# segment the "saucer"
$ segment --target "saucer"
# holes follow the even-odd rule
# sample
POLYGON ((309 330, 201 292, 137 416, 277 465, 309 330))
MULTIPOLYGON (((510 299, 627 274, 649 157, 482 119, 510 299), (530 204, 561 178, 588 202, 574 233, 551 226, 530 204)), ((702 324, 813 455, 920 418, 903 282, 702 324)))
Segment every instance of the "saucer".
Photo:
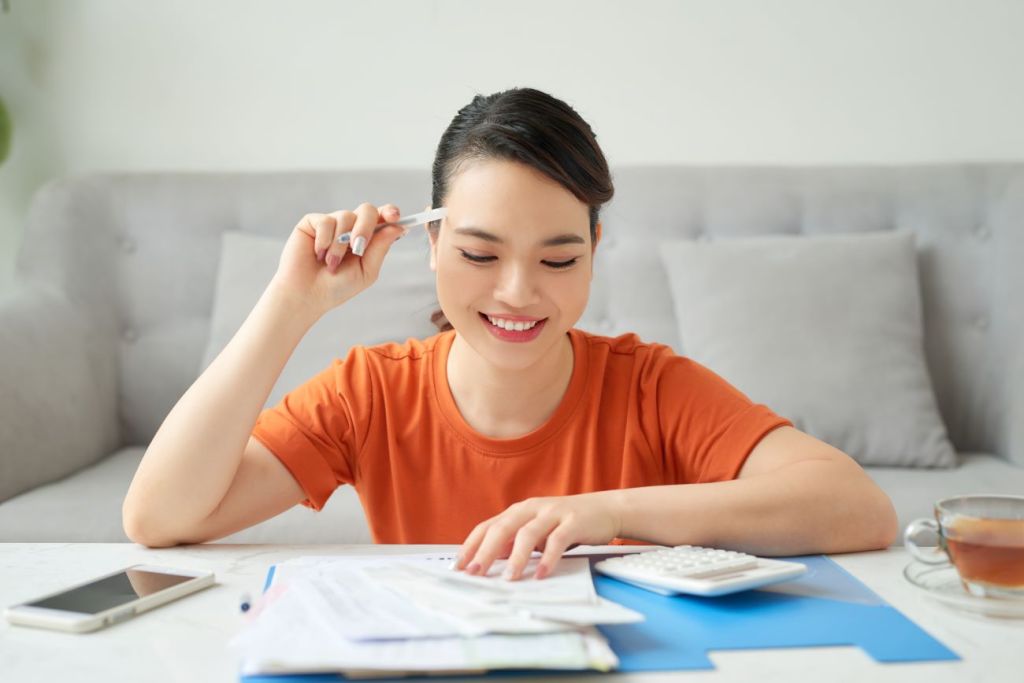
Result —
POLYGON ((1024 599, 984 597, 975 596, 967 592, 963 586, 955 568, 951 564, 931 565, 913 561, 903 569, 904 576, 912 585, 925 592, 928 596, 954 608, 991 617, 1006 618, 1024 618, 1024 599))

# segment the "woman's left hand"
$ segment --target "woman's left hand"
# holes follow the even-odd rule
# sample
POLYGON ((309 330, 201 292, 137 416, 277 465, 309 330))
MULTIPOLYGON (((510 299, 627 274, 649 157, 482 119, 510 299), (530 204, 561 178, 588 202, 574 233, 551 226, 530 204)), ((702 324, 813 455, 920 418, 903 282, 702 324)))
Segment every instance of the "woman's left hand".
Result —
POLYGON ((512 505, 501 513, 477 525, 465 540, 459 552, 456 568, 475 575, 485 575, 495 559, 507 557, 508 561, 503 577, 513 580, 519 579, 534 549, 542 550, 543 554, 535 571, 535 578, 540 579, 551 574, 563 553, 571 546, 581 544, 606 544, 619 535, 621 528, 621 519, 617 503, 619 491, 612 490, 570 496, 531 498, 512 505))

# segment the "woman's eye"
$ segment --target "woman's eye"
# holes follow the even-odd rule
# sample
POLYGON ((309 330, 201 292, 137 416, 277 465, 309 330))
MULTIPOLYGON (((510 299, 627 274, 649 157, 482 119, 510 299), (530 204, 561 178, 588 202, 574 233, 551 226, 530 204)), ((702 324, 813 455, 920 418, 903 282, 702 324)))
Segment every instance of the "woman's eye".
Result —
MULTIPOLYGON (((461 255, 467 260, 474 263, 486 263, 496 260, 496 256, 477 256, 460 249, 461 255)), ((552 268, 559 269, 567 268, 575 264, 579 260, 579 256, 568 260, 559 262, 551 261, 541 261, 546 265, 552 268)))
POLYGON ((545 265, 555 268, 565 268, 569 267, 573 265, 578 261, 578 257, 564 261, 558 262, 544 261, 545 265))
POLYGON ((492 261, 497 257, 489 256, 485 257, 472 255, 465 251, 459 250, 463 257, 468 260, 475 263, 482 263, 492 261))

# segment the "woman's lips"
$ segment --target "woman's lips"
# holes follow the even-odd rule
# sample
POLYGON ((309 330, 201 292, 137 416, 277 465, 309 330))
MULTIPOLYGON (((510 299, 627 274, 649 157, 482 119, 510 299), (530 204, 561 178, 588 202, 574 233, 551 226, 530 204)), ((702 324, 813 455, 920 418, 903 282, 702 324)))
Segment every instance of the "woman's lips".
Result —
MULTIPOLYGON (((493 325, 484 313, 479 313, 479 316, 483 323, 494 336, 500 340, 511 342, 528 342, 538 337, 546 324, 547 318, 540 319, 540 321, 530 329, 519 331, 509 330, 493 325)), ((524 321, 538 320, 536 318, 515 320, 514 318, 503 318, 507 320, 524 321)))

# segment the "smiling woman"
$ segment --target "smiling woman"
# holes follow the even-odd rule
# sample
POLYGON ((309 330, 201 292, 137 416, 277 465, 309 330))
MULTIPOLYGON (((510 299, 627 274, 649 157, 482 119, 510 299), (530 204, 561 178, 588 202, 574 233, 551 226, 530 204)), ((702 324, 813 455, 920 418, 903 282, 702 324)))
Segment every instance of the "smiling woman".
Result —
POLYGON ((431 268, 436 272, 437 292, 446 325, 458 331, 452 350, 451 371, 457 383, 462 376, 483 377, 497 370, 520 372, 528 369, 534 383, 549 384, 548 376, 556 372, 544 359, 571 356, 568 332, 581 316, 587 304, 599 224, 590 225, 590 208, 557 183, 529 166, 513 161, 479 159, 463 164, 443 200, 449 212, 443 226, 430 226, 431 268), (474 366, 472 371, 462 372, 464 362, 474 366), (511 345, 506 342, 533 342, 511 345))
MULTIPOLYGON (((539 182, 553 185, 550 191, 537 194, 527 192, 525 199, 528 206, 489 206, 498 224, 508 225, 513 217, 534 207, 542 210, 549 207, 537 206, 541 196, 553 195, 559 204, 569 204, 566 193, 576 199, 576 205, 563 207, 571 216, 569 225, 579 224, 581 211, 589 242, 576 232, 546 237, 542 246, 556 247, 565 244, 596 244, 599 238, 599 210, 612 198, 614 191, 608 165, 591 128, 568 104, 536 89, 519 88, 484 96, 480 94, 458 112, 440 139, 433 165, 433 206, 450 206, 456 178, 470 168, 491 162, 509 162, 479 178, 464 178, 460 185, 484 191, 477 200, 508 198, 495 186, 481 188, 481 182, 510 180, 507 175, 534 171, 533 177, 539 182)), ((454 229, 454 233, 501 245, 504 239, 482 227, 465 224, 454 229)), ((441 331, 452 329, 443 305, 431 318, 441 331)), ((494 261, 494 256, 474 255, 467 250, 462 253, 465 259, 479 263, 494 261)), ((434 246, 440 231, 440 220, 427 226, 434 246)), ((568 261, 555 262, 551 267, 564 268, 576 263, 577 257, 568 261)), ((549 213, 541 218, 555 229, 557 217, 549 213)), ((472 205, 463 207, 465 212, 475 209, 474 217, 486 209, 472 205)), ((470 189, 461 187, 460 198, 470 189)))
POLYGON ((356 347, 266 411, 261 408, 295 345, 321 315, 370 287, 401 228, 377 228, 400 219, 394 205, 306 215, 292 232, 270 286, 231 342, 175 406, 151 443, 125 501, 125 526, 130 538, 158 546, 220 538, 300 503, 319 511, 339 485, 355 485, 375 541, 385 543, 462 543, 458 568, 486 573, 496 558, 508 557, 510 578, 519 578, 534 548, 544 552, 533 576, 547 576, 569 545, 634 541, 715 546, 763 555, 850 551, 884 547, 896 537, 895 514, 886 496, 846 454, 793 428, 790 421, 747 397, 707 367, 632 334, 604 338, 575 328, 588 302, 595 253, 601 238, 600 208, 614 194, 608 168, 591 128, 566 103, 534 89, 515 89, 476 98, 458 113, 442 137, 433 167, 433 205, 446 207, 446 216, 427 226, 442 330, 433 337, 356 347))

